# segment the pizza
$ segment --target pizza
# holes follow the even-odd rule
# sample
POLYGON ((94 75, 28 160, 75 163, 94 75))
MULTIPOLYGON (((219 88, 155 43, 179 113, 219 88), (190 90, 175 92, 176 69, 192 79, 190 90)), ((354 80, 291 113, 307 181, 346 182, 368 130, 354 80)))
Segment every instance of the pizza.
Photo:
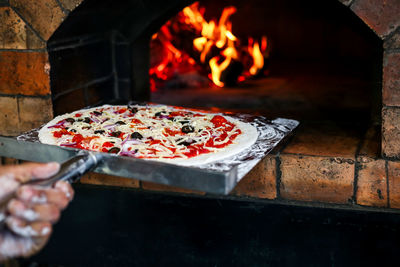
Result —
POLYGON ((258 134, 255 127, 228 116, 163 105, 143 105, 120 106, 105 105, 98 107, 85 109, 58 116, 41 128, 39 132, 39 141, 48 144, 115 154, 122 156, 161 161, 182 165, 201 165, 222 159, 236 154, 250 147, 256 141, 258 134))

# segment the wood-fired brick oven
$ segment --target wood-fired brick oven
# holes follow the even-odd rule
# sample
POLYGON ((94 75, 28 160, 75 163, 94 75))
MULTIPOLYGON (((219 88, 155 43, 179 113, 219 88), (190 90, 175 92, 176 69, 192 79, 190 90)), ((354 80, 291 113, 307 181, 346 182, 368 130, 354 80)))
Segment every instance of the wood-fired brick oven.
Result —
MULTIPOLYGON (((369 28, 373 50, 368 50, 371 44, 366 45, 366 51, 373 51, 372 60, 375 64, 374 77, 370 83, 379 87, 371 90, 376 93, 372 101, 361 102, 362 115, 357 113, 358 109, 345 109, 369 94, 362 90, 352 94, 352 87, 357 88, 360 83, 339 83, 333 87, 342 89, 321 94, 321 90, 333 81, 319 77, 315 82, 315 76, 296 76, 296 69, 287 77, 287 64, 283 64, 284 79, 273 76, 260 86, 256 80, 252 86, 259 88, 246 100, 248 89, 214 91, 202 99, 203 92, 209 94, 210 90, 201 91, 196 98, 178 98, 184 94, 193 96, 192 92, 177 91, 165 94, 158 92, 152 95, 153 100, 178 104, 186 104, 210 106, 205 102, 210 98, 218 99, 221 108, 230 109, 243 102, 249 101, 240 111, 261 112, 271 116, 296 116, 302 112, 296 109, 290 110, 281 107, 302 105, 307 107, 302 120, 312 122, 305 125, 287 146, 269 156, 250 174, 241 183, 233 194, 240 196, 281 200, 313 201, 366 206, 400 208, 400 188, 396 179, 400 174, 400 100, 399 92, 400 76, 400 20, 398 16, 400 9, 398 1, 351 0, 326 3, 341 13, 335 17, 338 21, 351 14, 350 22, 361 19, 369 28), (346 118, 349 122, 372 117, 374 124, 369 119, 360 127, 348 127, 348 123, 344 125, 320 123, 322 115, 335 114, 333 122, 346 118), (317 102, 322 99, 329 108, 325 110, 309 108, 314 102, 304 102, 295 97, 298 85, 302 83, 306 96, 317 102), (285 91, 286 97, 275 97, 269 93, 273 87, 292 88, 285 91), (340 94, 352 96, 346 100, 351 103, 342 110, 335 103, 341 101, 340 94), (321 97, 315 97, 307 91, 307 85, 316 83, 321 97), (369 111, 364 112, 365 102, 369 111), (257 106, 252 111, 248 106, 257 106), (326 94, 337 95, 326 98, 326 94), (230 103, 222 100, 233 99, 230 103)), ((38 126, 50 120, 54 115, 106 101, 126 99, 147 100, 151 97, 148 82, 148 74, 150 53, 149 44, 151 36, 164 22, 192 1, 138 1, 46 0, 34 1, 16 0, 0 1, 0 19, 5 22, 0 25, 0 135, 15 135, 38 126)), ((90 175, 83 182, 139 187, 150 190, 169 190, 187 193, 195 193, 143 183, 134 183, 115 178, 106 180, 102 177, 90 175)), ((283 43, 275 49, 283 53, 291 48, 283 43)), ((298 27, 306 25, 315 21, 304 20, 298 27)), ((307 11, 309 6, 301 8, 297 6, 293 10, 307 11)), ((358 42, 347 40, 338 43, 344 46, 349 42, 358 42)), ((318 48, 317 42, 307 53, 318 48)), ((271 10, 285 11, 275 6, 271 10)), ((283 1, 289 6, 292 1, 283 1)))

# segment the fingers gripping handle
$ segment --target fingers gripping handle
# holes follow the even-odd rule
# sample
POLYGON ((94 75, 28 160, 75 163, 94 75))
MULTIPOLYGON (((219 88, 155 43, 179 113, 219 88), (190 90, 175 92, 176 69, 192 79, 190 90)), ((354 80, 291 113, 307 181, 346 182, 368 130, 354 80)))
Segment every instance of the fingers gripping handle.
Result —
MULTIPOLYGON (((99 161, 101 156, 100 154, 85 153, 76 156, 68 160, 62 164, 58 173, 46 179, 42 180, 36 180, 25 183, 27 185, 34 185, 41 186, 45 187, 54 185, 58 181, 65 181, 71 183, 78 180, 84 174, 92 169, 97 165, 99 161)), ((15 192, 11 192, 11 193, 3 197, 0 202, 0 213, 5 210, 6 205, 11 199, 15 197, 15 192)))
POLYGON ((77 181, 81 176, 95 167, 99 161, 99 157, 91 153, 87 153, 80 155, 76 156, 68 160, 62 164, 58 173, 47 179, 43 180, 38 180, 30 182, 29 184, 43 186, 50 186, 54 184, 58 181, 66 181, 70 183, 77 181))

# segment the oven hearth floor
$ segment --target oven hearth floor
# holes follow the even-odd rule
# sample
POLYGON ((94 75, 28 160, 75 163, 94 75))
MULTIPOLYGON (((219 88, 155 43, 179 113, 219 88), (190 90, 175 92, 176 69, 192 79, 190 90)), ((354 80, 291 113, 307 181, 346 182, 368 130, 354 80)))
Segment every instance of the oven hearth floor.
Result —
POLYGON ((368 123, 371 113, 368 84, 359 78, 346 76, 319 74, 306 74, 302 73, 288 76, 278 75, 248 81, 234 88, 220 88, 216 87, 204 88, 161 89, 152 93, 152 101, 156 103, 215 110, 213 111, 231 111, 243 113, 249 113, 271 117, 282 117, 296 119, 302 122, 307 121, 330 121, 340 123, 368 123))
MULTIPOLYGON (((370 104, 368 85, 365 81, 352 77, 305 72, 287 76, 272 75, 263 79, 254 80, 235 88, 180 89, 160 90, 152 94, 152 102, 219 111, 230 111, 262 115, 270 118, 281 117, 299 120, 300 124, 291 138, 261 161, 251 172, 242 179, 230 195, 242 198, 283 200, 340 204, 356 208, 364 207, 400 208, 400 194, 396 191, 389 192, 388 181, 392 180, 390 169, 393 165, 380 157, 380 126, 371 123, 373 110, 370 104)), ((205 193, 146 182, 133 181, 119 177, 90 174, 81 179, 81 183, 134 188, 140 188, 144 190, 176 192, 186 194, 205 194, 205 193)))

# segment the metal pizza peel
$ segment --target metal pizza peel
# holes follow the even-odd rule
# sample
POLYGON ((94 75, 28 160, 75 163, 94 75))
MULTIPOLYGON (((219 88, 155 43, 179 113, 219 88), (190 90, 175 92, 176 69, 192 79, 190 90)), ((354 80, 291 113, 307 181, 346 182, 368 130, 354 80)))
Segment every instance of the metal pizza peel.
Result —
POLYGON ((79 179, 82 175, 91 170, 95 172, 162 184, 206 192, 207 193, 227 195, 244 176, 274 148, 296 128, 299 123, 297 121, 279 118, 272 121, 260 116, 241 115, 235 118, 251 124, 256 127, 259 134, 257 141, 250 147, 236 155, 211 163, 195 166, 183 166, 151 160, 142 159, 120 156, 113 154, 83 150, 39 143, 38 128, 17 137, 0 137, 0 156, 8 157, 35 162, 45 162, 56 161, 63 164, 60 172, 54 176, 42 182, 47 185, 59 180, 73 182, 79 179))

